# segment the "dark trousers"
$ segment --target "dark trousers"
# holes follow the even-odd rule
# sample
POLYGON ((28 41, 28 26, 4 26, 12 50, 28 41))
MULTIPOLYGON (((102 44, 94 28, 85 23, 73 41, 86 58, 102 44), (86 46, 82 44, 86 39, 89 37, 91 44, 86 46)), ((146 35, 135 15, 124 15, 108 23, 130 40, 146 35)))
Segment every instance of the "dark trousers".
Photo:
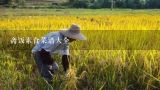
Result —
POLYGON ((53 76, 53 72, 54 74, 53 69, 53 68, 50 67, 54 66, 52 67, 57 67, 57 68, 59 67, 54 64, 54 60, 52 59, 50 54, 43 49, 41 51, 35 52, 33 56, 34 56, 34 59, 38 67, 38 70, 42 77, 43 77, 48 80, 52 80, 53 76))

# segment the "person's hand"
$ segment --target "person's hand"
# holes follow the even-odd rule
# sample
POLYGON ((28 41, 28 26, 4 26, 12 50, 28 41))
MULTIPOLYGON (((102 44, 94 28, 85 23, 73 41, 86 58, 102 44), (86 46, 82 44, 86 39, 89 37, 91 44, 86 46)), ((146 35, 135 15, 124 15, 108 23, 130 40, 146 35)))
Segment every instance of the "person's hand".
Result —
POLYGON ((54 65, 52 65, 54 70, 57 71, 59 70, 59 66, 58 65, 55 61, 53 64, 54 65))
POLYGON ((59 67, 57 63, 55 61, 52 65, 48 65, 48 67, 52 74, 59 70, 59 67))

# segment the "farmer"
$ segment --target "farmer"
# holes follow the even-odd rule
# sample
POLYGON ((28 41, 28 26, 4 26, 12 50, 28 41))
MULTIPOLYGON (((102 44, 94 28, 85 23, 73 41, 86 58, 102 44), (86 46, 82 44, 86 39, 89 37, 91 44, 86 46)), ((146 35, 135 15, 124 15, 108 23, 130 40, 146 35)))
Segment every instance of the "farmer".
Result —
POLYGON ((69 68, 69 43, 74 41, 77 40, 84 40, 86 39, 84 35, 80 33, 80 27, 78 25, 74 24, 73 23, 69 29, 61 30, 58 32, 52 32, 48 34, 42 39, 38 42, 32 50, 33 56, 38 67, 38 70, 42 77, 50 84, 52 84, 53 75, 54 71, 58 70, 58 65, 55 61, 55 59, 51 57, 51 54, 58 53, 62 55, 62 61, 63 69, 66 73, 69 68))

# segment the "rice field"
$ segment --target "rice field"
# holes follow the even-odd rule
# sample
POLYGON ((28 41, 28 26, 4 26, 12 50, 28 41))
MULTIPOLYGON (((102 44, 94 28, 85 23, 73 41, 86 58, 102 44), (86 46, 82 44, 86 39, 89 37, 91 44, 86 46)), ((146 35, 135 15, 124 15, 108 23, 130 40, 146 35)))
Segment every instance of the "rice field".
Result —
POLYGON ((92 16, 94 15, 88 16, 12 16, 5 18, 1 18, 0 25, 0 29, 3 30, 57 30, 65 28, 68 28, 72 23, 76 23, 82 26, 82 30, 160 30, 160 16, 158 15, 149 15, 138 14, 134 15, 112 15, 108 16, 100 15, 92 16))
MULTIPOLYGON (((3 90, 69 90, 160 90, 160 31, 160 13, 152 12, 142 13, 130 13, 121 11, 125 13, 118 13, 112 14, 115 12, 99 15, 101 14, 92 15, 91 11, 88 15, 76 15, 68 13, 64 15, 48 14, 50 15, 28 15, 23 13, 23 15, 1 15, 0 20, 0 38, 1 42, 0 49, 0 89, 3 90), (54 83, 52 88, 46 84, 44 80, 40 76, 38 72, 37 67, 35 63, 31 54, 31 50, 34 45, 33 43, 27 44, 21 44, 19 43, 15 45, 11 44, 10 41, 13 37, 41 37, 49 32, 56 31, 66 28, 70 27, 71 23, 75 23, 80 25, 83 33, 87 36, 87 41, 81 42, 73 42, 70 47, 71 58, 70 62, 71 66, 66 77, 62 69, 61 61, 61 57, 58 55, 53 55, 60 67, 59 72, 56 72, 53 79, 54 83)), ((73 13, 75 11, 69 11, 73 13)))

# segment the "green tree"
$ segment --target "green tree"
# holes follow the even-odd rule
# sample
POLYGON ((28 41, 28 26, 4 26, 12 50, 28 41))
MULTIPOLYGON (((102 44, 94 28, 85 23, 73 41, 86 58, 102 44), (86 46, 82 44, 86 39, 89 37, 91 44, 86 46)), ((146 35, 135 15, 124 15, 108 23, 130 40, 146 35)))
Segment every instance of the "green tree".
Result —
POLYGON ((4 5, 9 4, 11 3, 11 0, 2 0, 3 4, 6 4, 4 5))
POLYGON ((125 0, 116 0, 115 3, 115 7, 120 8, 124 8, 125 6, 125 0))
POLYGON ((89 6, 89 0, 74 0, 74 2, 72 2, 72 7, 79 8, 88 8, 89 6))
POLYGON ((147 3, 147 7, 150 8, 160 8, 160 0, 148 0, 147 3))

